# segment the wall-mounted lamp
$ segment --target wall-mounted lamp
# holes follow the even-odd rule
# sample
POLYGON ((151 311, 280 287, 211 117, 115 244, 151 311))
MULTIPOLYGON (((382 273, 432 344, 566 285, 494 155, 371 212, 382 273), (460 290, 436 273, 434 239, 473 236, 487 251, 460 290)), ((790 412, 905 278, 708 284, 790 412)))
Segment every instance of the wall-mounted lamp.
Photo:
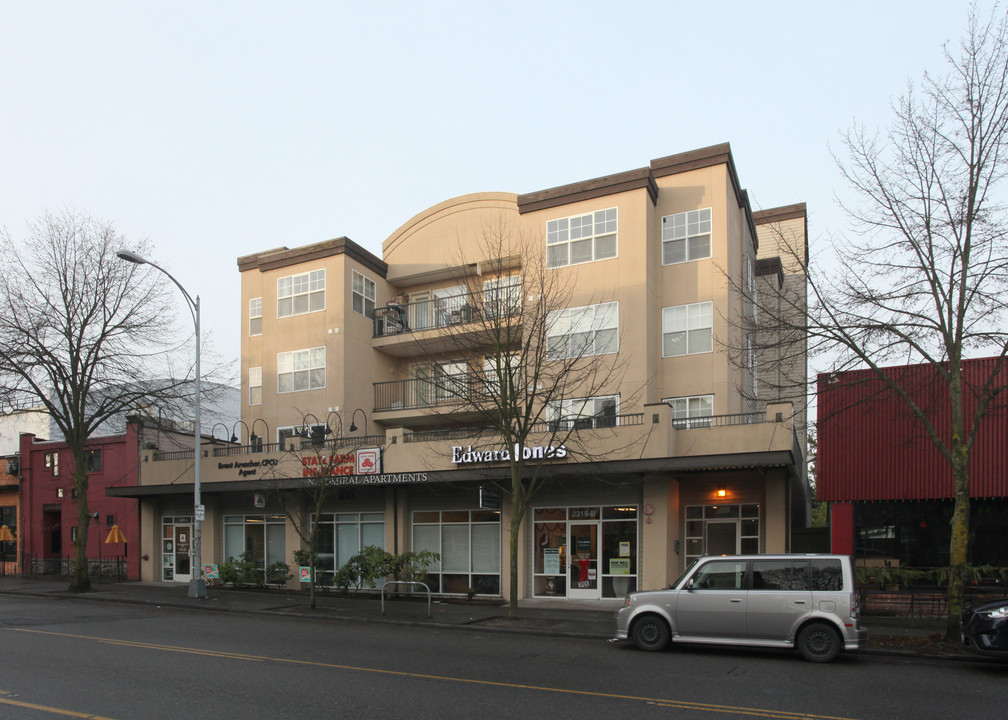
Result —
POLYGON ((723 487, 719 487, 716 492, 718 498, 725 498, 727 494, 727 490, 723 487))

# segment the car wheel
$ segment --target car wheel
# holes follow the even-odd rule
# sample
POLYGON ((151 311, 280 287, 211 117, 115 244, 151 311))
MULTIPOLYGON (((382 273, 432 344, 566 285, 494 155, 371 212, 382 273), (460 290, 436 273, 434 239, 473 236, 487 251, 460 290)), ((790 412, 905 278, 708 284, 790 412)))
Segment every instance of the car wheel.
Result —
POLYGON ((645 615, 633 623, 632 638, 637 648, 646 651, 657 651, 662 649, 668 644, 671 634, 667 623, 660 617, 656 615, 645 615))
POLYGON ((804 627, 798 634, 796 646, 801 655, 807 660, 813 662, 830 662, 837 657, 841 649, 841 640, 837 631, 832 627, 823 623, 814 623, 804 627))

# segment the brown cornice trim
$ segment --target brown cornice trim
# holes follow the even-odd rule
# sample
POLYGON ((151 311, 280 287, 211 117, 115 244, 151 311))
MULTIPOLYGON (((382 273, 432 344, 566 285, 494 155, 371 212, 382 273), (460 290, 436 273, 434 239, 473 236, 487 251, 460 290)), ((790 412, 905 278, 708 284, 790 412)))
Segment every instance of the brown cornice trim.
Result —
POLYGON ((364 248, 345 237, 334 239, 292 249, 284 247, 238 258, 238 265, 240 272, 244 272, 257 269, 262 272, 295 265, 341 254, 346 255, 385 278, 388 271, 387 264, 364 248))
POLYGON ((759 211, 753 214, 754 222, 758 225, 795 219, 803 219, 807 221, 807 209, 805 203, 797 203, 793 204, 759 211))
POLYGON ((586 200, 598 198, 639 189, 643 189, 647 191, 653 205, 657 202, 658 188, 650 169, 646 167, 531 193, 519 195, 517 199, 519 213, 523 214, 586 200))

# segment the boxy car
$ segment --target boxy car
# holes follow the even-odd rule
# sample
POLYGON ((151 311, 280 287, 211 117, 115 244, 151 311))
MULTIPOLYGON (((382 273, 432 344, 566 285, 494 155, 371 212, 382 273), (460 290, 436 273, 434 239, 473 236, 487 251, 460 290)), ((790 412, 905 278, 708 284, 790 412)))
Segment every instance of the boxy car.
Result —
POLYGON ((860 626, 859 595, 852 560, 848 555, 765 555, 704 557, 697 560, 666 590, 633 592, 627 595, 624 606, 616 612, 616 640, 631 639, 640 650, 660 651, 670 642, 679 642, 797 649, 806 660, 828 663, 842 651, 864 649, 868 631, 860 626))

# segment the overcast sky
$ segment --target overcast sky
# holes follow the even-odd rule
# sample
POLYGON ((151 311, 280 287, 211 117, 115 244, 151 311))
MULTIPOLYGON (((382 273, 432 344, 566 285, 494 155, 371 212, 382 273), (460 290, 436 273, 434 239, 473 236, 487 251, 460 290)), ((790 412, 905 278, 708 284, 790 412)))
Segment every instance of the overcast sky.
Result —
POLYGON ((69 207, 113 221, 130 238, 148 237, 157 247, 156 257, 203 305, 203 325, 219 354, 238 362, 241 315, 237 256, 281 246, 294 247, 345 235, 380 256, 382 241, 412 216, 445 199, 477 191, 529 192, 644 166, 654 158, 730 141, 742 185, 749 191, 754 210, 805 201, 812 245, 846 228, 834 197, 846 192, 830 151, 854 121, 874 128, 890 120, 890 103, 926 70, 944 72, 942 43, 958 41, 966 26, 967 4, 963 2, 645 2, 433 2, 422 3, 340 2, 6 3, 0 21, 0 223, 17 239, 43 210, 69 207))

